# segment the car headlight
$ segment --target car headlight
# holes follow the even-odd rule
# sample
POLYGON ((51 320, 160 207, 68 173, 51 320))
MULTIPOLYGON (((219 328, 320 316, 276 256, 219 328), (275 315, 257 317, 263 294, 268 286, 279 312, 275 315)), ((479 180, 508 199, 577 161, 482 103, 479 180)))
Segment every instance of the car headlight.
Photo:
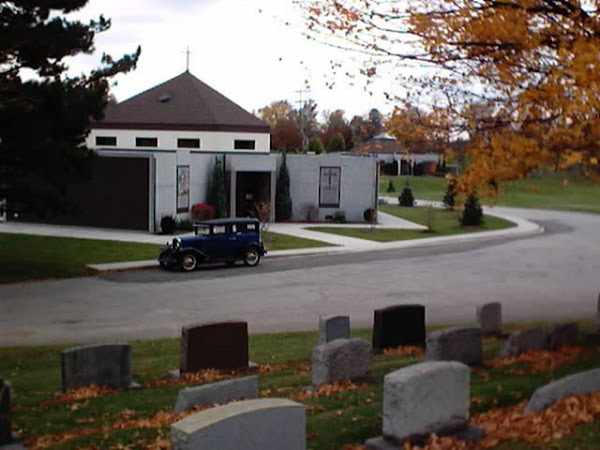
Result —
POLYGON ((173 238, 171 246, 173 250, 174 251, 178 251, 181 247, 181 242, 179 238, 173 238))

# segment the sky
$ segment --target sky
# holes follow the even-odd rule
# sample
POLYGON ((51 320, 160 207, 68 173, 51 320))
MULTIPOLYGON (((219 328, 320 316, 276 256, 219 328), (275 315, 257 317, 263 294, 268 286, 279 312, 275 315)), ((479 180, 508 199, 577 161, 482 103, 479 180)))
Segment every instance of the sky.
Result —
POLYGON ((68 61, 71 75, 79 75, 99 66, 102 53, 108 53, 114 58, 134 52, 139 44, 143 49, 136 71, 116 77, 112 92, 120 102, 186 71, 186 49, 189 48, 189 70, 195 76, 247 110, 252 112, 276 100, 288 100, 296 107, 300 100, 314 99, 320 113, 327 110, 344 109, 348 120, 355 115, 366 115, 370 109, 377 108, 385 114, 394 107, 386 101, 383 92, 394 88, 388 80, 380 79, 375 83, 376 92, 372 95, 365 91, 363 83, 354 81, 342 74, 331 77, 331 61, 343 60, 347 62, 353 58, 351 54, 302 37, 303 25, 300 10, 289 0, 90 0, 86 7, 70 16, 86 22, 102 14, 113 21, 109 31, 98 34, 95 40, 96 54, 77 56, 68 61), (333 82, 333 89, 327 86, 333 82))

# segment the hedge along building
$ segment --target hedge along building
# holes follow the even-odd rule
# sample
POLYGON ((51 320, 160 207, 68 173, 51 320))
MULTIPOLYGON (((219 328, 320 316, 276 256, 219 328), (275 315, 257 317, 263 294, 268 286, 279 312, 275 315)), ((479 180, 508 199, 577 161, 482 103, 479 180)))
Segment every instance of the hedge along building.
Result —
MULTIPOLYGON (((108 106, 103 120, 93 123, 86 144, 98 154, 91 183, 74 190, 82 202, 79 215, 62 219, 62 223, 159 231, 162 217, 170 216, 189 220, 191 205, 207 202, 211 175, 217 158, 224 162, 228 214, 232 217, 245 217, 252 202, 267 203, 274 221, 277 174, 282 162, 281 155, 270 155, 270 130, 269 126, 186 71, 182 74, 123 102, 108 106)), ((292 219, 304 221, 307 208, 318 211, 318 219, 322 220, 339 210, 344 210, 348 220, 362 220, 363 210, 377 206, 377 167, 374 158, 340 155, 290 155, 287 160, 293 209, 292 219)))

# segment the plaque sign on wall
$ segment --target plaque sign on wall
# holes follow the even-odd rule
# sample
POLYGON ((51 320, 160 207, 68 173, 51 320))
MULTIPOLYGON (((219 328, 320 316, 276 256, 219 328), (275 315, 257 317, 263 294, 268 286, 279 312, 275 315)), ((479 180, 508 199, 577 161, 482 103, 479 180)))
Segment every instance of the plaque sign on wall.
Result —
POLYGON ((177 212, 187 212, 189 208, 190 190, 190 166, 177 166, 177 212))
POLYGON ((320 167, 320 181, 319 204, 320 207, 340 207, 340 191, 341 171, 341 167, 320 167))

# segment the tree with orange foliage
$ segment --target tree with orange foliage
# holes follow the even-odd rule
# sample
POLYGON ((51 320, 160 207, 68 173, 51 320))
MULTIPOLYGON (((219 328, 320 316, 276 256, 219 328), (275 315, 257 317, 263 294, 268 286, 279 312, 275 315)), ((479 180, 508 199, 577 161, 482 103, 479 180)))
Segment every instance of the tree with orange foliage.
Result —
POLYGON ((328 44, 362 53, 365 57, 364 65, 359 70, 368 77, 391 72, 399 66, 404 74, 408 67, 413 76, 398 76, 399 93, 392 93, 405 104, 401 110, 408 111, 416 106, 428 112, 423 134, 431 135, 435 129, 443 130, 451 138, 470 136, 467 152, 469 165, 462 179, 463 190, 494 194, 500 182, 523 177, 542 166, 562 169, 577 163, 586 167, 588 176, 599 176, 598 161, 600 154, 600 0, 420 0, 400 1, 366 0, 312 0, 299 2, 306 12, 308 34, 318 38, 325 37, 328 44))

